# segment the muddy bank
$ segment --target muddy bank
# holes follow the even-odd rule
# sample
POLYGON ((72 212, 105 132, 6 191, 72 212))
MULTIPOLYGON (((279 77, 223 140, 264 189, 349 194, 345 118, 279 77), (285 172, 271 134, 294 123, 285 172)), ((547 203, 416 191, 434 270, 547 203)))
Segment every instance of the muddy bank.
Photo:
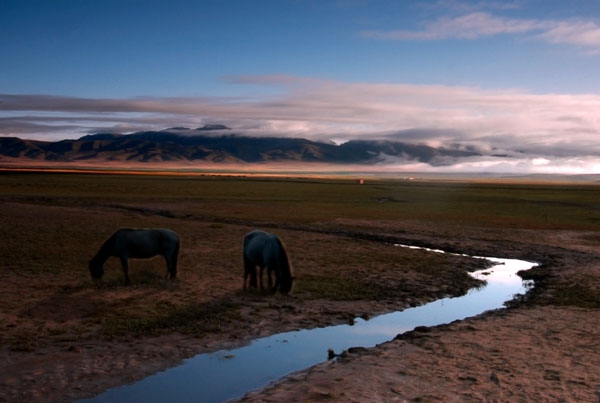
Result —
MULTIPOLYGON (((247 306, 241 310, 242 317, 251 318, 244 327, 237 322, 216 334, 207 334, 200 338, 177 333, 158 337, 144 337, 129 341, 118 340, 110 341, 95 340, 73 341, 45 346, 31 353, 2 350, 0 373, 2 397, 5 401, 59 401, 88 397, 112 387, 128 383, 179 363, 183 359, 199 353, 235 346, 259 336, 295 329, 341 323, 355 316, 367 316, 425 302, 427 298, 415 298, 404 301, 392 300, 333 301, 319 300, 298 304, 289 299, 237 296, 247 306)), ((531 302, 519 302, 508 313, 488 315, 474 320, 491 325, 477 325, 478 332, 459 324, 432 330, 423 337, 403 338, 379 348, 347 354, 336 362, 323 364, 305 373, 297 374, 258 394, 251 394, 248 399, 277 401, 286 396, 299 400, 337 397, 343 400, 350 398, 358 401, 367 399, 418 398, 423 390, 434 390, 424 383, 422 375, 436 365, 438 374, 458 372, 444 377, 446 383, 456 384, 456 390, 464 391, 465 382, 487 387, 480 373, 484 368, 473 367, 479 374, 473 379, 471 372, 463 373, 470 365, 467 359, 478 351, 482 339, 495 339, 497 356, 505 355, 514 341, 523 345, 522 355, 505 363, 509 368, 526 373, 533 370, 519 369, 519 359, 528 364, 527 353, 547 357, 547 351, 559 350, 557 343, 572 339, 570 333, 559 337, 553 336, 567 327, 575 331, 581 341, 591 343, 597 335, 594 326, 598 311, 590 310, 580 312, 569 308, 538 308, 531 302), (363 374, 367 372, 376 378, 364 383, 363 374), (587 316, 588 321, 580 327, 572 325, 587 316), (432 361, 422 360, 426 353, 430 353, 432 361), (456 361, 450 359, 462 355, 467 358, 456 361), (407 379, 415 379, 416 385, 408 385, 407 379), (393 382, 395 386, 382 386, 382 382, 393 382), (403 371, 411 376, 397 378, 403 371), (429 341, 423 346, 419 345, 421 339, 429 341), (354 391, 351 384, 363 386, 354 391), (451 338, 444 336, 450 331, 454 332, 451 338), (504 329, 502 335, 496 335, 498 329, 504 329), (408 368, 396 368, 399 362, 408 368), (450 351, 440 356, 439 351, 450 351), (389 393, 381 395, 386 387, 389 393)), ((592 276, 596 269, 588 263, 594 258, 589 252, 515 243, 509 254, 550 261, 545 270, 538 299, 552 293, 553 282, 548 282, 548 277, 567 278, 563 271, 587 263, 592 276)), ((481 241, 473 245, 488 254, 495 245, 481 241)), ((453 393, 450 385, 438 384, 436 391, 448 390, 448 397, 453 393)), ((495 376, 485 369, 493 379, 502 379, 501 370, 494 370, 495 376)), ((589 366, 595 363, 591 346, 585 354, 592 357, 589 366)), ((558 356, 552 367, 560 367, 563 356, 558 356)), ((427 288, 427 295, 435 295, 433 288, 427 288)), ((517 384, 504 382, 509 390, 517 384)), ((484 367, 490 357, 479 361, 484 367)), ((587 361, 581 371, 589 370, 587 361)), ((462 240, 462 246, 469 246, 468 241, 462 240)), ((578 343, 573 348, 582 348, 578 343)))
POLYGON ((369 348, 390 340, 399 333, 403 333, 417 327, 443 324, 477 315, 487 310, 502 308, 504 302, 510 300, 517 293, 525 293, 523 282, 516 274, 518 270, 527 270, 536 264, 514 259, 490 259, 496 263, 493 267, 483 269, 473 274, 477 278, 484 279, 489 283, 484 287, 473 289, 466 295, 454 298, 445 298, 420 306, 377 316, 367 321, 357 318, 351 325, 347 324, 282 333, 254 340, 250 345, 228 350, 222 350, 215 354, 202 354, 194 357, 180 366, 127 386, 111 390, 101 395, 97 401, 128 402, 132 396, 141 401, 160 401, 166 399, 177 401, 195 401, 218 402, 241 397, 248 391, 267 386, 269 380, 278 379, 292 372, 308 368, 324 361, 327 354, 331 357, 345 350, 359 346, 369 348))
MULTIPOLYGON (((562 401, 597 402, 600 398, 600 376, 597 369, 600 364, 600 286, 600 249, 591 240, 590 235, 574 232, 557 232, 544 239, 550 247, 532 251, 532 256, 551 257, 550 263, 534 270, 529 277, 536 279, 538 286, 526 299, 513 302, 508 309, 488 313, 449 325, 417 329, 371 349, 351 349, 338 358, 291 375, 263 390, 250 393, 241 400, 248 401, 275 402, 284 399, 296 401, 479 401, 562 401), (552 244, 568 245, 570 249, 552 248, 552 244)), ((519 252, 532 247, 529 243, 514 246, 519 252)))
POLYGON ((597 341, 600 335, 600 313, 596 310, 546 306, 542 307, 511 309, 504 313, 489 314, 441 327, 413 331, 393 341, 368 350, 360 349, 348 352, 338 359, 318 365, 306 371, 297 373, 262 391, 247 395, 242 401, 357 401, 562 401, 595 402, 600 398, 600 375, 597 370, 600 360, 600 354, 597 341))

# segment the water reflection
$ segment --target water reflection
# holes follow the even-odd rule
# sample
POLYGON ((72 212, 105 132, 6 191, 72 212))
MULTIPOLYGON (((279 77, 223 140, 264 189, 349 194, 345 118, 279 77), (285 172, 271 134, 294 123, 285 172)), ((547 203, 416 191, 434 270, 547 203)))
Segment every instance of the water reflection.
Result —
MULTIPOLYGON (((516 273, 534 267, 535 263, 512 259, 486 258, 496 263, 493 267, 471 273, 473 277, 487 281, 487 286, 470 290, 465 296, 454 298, 445 298, 417 307, 375 317, 366 321, 356 317, 354 325, 342 325, 283 333, 256 340, 244 347, 207 354, 201 354, 187 360, 182 365, 156 374, 134 384, 112 389, 92 399, 83 400, 93 402, 128 402, 133 401, 156 402, 217 402, 243 396, 247 392, 264 386, 272 381, 292 372, 309 367, 327 359, 327 350, 331 348, 338 353, 351 347, 372 347, 418 326, 434 326, 477 315, 485 311, 503 307, 504 302, 527 290, 528 283, 524 283, 516 273)), ((444 253, 440 250, 426 249, 433 252, 444 253)))

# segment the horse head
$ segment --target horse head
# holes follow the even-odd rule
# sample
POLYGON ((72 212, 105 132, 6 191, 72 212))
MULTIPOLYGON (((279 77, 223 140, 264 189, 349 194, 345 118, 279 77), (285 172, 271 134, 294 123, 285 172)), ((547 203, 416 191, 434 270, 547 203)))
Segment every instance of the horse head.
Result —
POLYGON ((279 287, 279 291, 283 294, 287 294, 291 291, 293 284, 294 277, 289 274, 289 272, 284 272, 283 271, 281 280, 279 287))
POLYGON ((278 278, 279 282, 279 291, 283 294, 287 294, 291 291, 293 284, 293 280, 294 280, 292 267, 288 256, 285 247, 281 241, 277 237, 277 242, 279 246, 278 278))
POLYGON ((96 260, 92 259, 89 263, 89 269, 91 276, 94 280, 98 280, 102 278, 104 272, 103 268, 103 264, 96 261, 96 260))

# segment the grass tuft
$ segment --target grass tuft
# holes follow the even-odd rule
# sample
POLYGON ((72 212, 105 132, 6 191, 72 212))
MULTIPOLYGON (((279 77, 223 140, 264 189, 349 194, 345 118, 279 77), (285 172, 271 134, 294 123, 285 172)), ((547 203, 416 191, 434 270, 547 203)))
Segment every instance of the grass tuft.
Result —
POLYGON ((568 284, 570 285, 565 285, 554 291, 552 296, 549 302, 553 305, 562 306, 575 306, 585 308, 597 309, 600 308, 600 292, 597 290, 591 289, 585 286, 577 284, 568 284))
POLYGON ((203 304, 173 305, 164 303, 146 311, 141 315, 121 315, 101 320, 100 334, 107 339, 135 337, 151 335, 153 336, 173 331, 200 336, 209 333, 219 332, 234 321, 242 319, 239 313, 239 306, 233 303, 226 301, 222 302, 211 302, 203 304))
POLYGON ((394 291, 392 287, 379 284, 366 280, 362 280, 350 278, 344 278, 337 276, 326 276, 307 275, 298 279, 294 291, 296 295, 307 295, 313 298, 320 298, 336 300, 367 300, 380 298, 384 298, 394 291))

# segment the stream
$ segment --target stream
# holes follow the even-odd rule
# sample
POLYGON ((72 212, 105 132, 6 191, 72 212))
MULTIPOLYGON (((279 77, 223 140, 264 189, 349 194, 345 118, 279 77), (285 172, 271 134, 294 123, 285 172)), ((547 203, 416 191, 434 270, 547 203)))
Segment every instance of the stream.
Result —
MULTIPOLYGON (((153 402, 219 402, 242 397, 247 392, 261 388, 278 379, 293 372, 307 368, 328 359, 328 348, 338 354, 351 347, 372 347, 392 339, 397 335, 412 330, 418 326, 435 326, 478 315, 486 311, 501 308, 517 294, 523 294, 532 286, 532 282, 524 281, 515 273, 534 267, 538 264, 521 260, 484 257, 477 257, 494 262, 493 266, 469 274, 476 278, 488 281, 485 286, 469 290, 463 297, 444 298, 416 307, 377 316, 367 320, 356 318, 353 325, 340 325, 281 333, 258 339, 242 347, 197 355, 184 361, 182 365, 165 370, 132 384, 111 389, 95 397, 80 402, 130 402, 134 401, 153 402)), ((445 253, 439 250, 402 245, 395 245, 401 247, 416 248, 438 253, 445 253)))

